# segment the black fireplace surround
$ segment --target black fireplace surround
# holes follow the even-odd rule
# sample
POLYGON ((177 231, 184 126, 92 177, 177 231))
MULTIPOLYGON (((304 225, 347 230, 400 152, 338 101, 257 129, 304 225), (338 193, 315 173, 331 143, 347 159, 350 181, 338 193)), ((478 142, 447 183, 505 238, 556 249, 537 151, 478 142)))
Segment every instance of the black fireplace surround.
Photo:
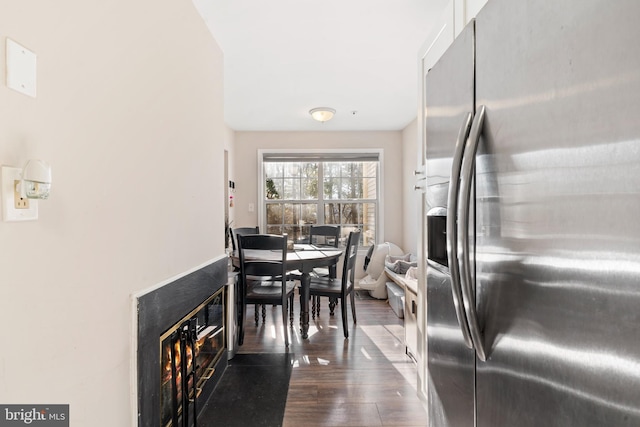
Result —
MULTIPOLYGON (((223 258, 161 287, 141 296, 137 299, 138 319, 137 374, 138 388, 138 427, 158 427, 161 422, 160 351, 159 338, 165 331, 227 283, 227 257, 223 258)), ((217 364, 213 376, 206 383, 200 397, 204 400, 210 395, 225 369, 227 364, 227 350, 225 349, 217 364)), ((198 410, 205 405, 200 404, 198 410)))

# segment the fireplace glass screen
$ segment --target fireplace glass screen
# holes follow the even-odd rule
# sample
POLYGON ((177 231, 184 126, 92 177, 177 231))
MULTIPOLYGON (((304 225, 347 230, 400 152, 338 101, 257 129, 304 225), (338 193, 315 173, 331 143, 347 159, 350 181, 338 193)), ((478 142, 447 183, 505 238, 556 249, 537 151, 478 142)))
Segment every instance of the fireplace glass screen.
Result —
POLYGON ((223 293, 224 287, 185 316, 160 337, 161 355, 161 427, 191 425, 197 414, 196 402, 204 384, 213 374, 215 365, 222 354, 225 346, 223 293))

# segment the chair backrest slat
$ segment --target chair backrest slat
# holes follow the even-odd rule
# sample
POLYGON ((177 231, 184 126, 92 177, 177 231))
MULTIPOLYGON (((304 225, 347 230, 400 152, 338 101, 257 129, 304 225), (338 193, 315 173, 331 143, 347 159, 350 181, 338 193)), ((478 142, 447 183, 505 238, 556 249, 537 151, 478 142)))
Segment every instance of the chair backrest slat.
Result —
POLYGON ((245 271, 245 275, 260 276, 279 276, 283 274, 282 268, 283 268, 282 262, 274 261, 275 262, 259 261, 245 261, 244 265, 245 271))
POLYGON ((342 277, 342 292, 346 292, 350 287, 354 286, 355 272, 355 268, 357 257, 358 247, 361 233, 360 229, 355 231, 350 232, 344 254, 344 263, 342 277))

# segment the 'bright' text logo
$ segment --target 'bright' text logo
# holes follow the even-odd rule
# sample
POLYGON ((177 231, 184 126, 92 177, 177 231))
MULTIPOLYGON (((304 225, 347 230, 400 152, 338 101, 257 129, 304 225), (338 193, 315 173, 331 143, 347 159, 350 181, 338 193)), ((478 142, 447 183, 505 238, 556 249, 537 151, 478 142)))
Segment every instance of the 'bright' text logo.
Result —
POLYGON ((0 427, 7 427, 23 425, 31 425, 39 427, 48 427, 50 426, 69 427, 69 405, 0 405, 0 427))

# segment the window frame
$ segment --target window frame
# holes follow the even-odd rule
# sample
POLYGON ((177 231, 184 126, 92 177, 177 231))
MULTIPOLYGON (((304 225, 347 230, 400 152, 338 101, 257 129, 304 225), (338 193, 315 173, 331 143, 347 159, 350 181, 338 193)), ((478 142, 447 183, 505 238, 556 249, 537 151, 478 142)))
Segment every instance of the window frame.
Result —
MULTIPOLYGON (((375 203, 376 207, 375 230, 375 243, 383 242, 384 230, 384 162, 383 149, 258 149, 257 164, 257 190, 258 201, 257 206, 258 224, 261 230, 267 230, 266 217, 266 201, 264 179, 264 161, 265 157, 277 155, 292 157, 300 156, 302 162, 302 158, 311 161, 310 156, 317 156, 314 161, 324 162, 334 160, 348 160, 352 157, 377 157, 378 167, 376 182, 378 191, 375 203)), ((357 202, 370 203, 363 201, 369 199, 357 200, 357 202)), ((339 203, 343 200, 335 200, 339 203)))

